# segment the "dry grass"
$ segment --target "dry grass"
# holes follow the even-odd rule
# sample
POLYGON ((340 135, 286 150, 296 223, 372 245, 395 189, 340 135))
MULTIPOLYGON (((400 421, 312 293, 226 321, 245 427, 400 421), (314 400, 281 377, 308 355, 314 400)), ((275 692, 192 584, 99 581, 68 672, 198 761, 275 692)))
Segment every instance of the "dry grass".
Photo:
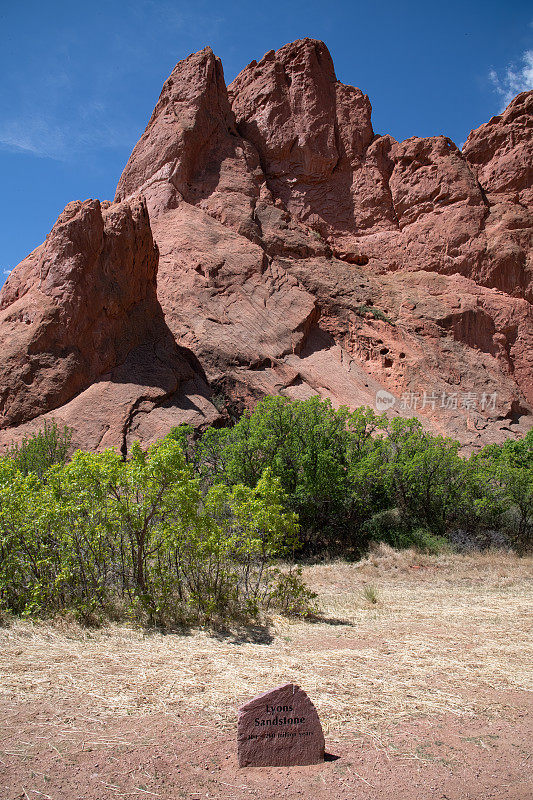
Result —
POLYGON ((531 655, 530 604, 533 560, 507 554, 423 556, 410 551, 398 553, 383 546, 360 564, 333 563, 305 568, 306 581, 318 592, 324 619, 312 623, 275 618, 269 630, 214 636, 200 630, 189 635, 148 633, 115 624, 99 630, 84 630, 73 624, 55 625, 19 621, 0 629, 0 691, 8 703, 48 701, 60 706, 77 704, 88 712, 123 714, 162 711, 172 716, 185 709, 199 712, 224 727, 235 724, 235 707, 258 692, 289 679, 300 684, 314 699, 327 732, 339 736, 373 732, 399 720, 427 713, 450 712, 459 715, 498 711, 498 692, 532 689, 529 663, 531 655), (364 597, 365 584, 374 587, 380 602, 371 605, 364 597))

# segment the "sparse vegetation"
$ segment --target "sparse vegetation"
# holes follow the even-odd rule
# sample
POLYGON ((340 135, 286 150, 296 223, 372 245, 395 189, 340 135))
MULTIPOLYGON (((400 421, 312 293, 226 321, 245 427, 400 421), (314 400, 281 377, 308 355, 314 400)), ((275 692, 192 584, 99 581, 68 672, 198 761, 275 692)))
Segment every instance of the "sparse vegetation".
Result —
POLYGON ((225 410, 227 402, 227 398, 223 392, 216 392, 210 397, 211 402, 215 407, 221 413, 225 410))
POLYGON ((91 787, 91 798, 208 797, 249 799, 251 785, 256 797, 284 797, 297 772, 302 776, 294 796, 317 799, 317 786, 325 786, 320 798, 398 797, 397 772, 403 770, 403 784, 430 785, 453 780, 458 788, 453 797, 465 796, 465 775, 471 775, 471 797, 500 796, 501 772, 495 770, 496 742, 507 740, 505 770, 519 796, 529 750, 530 728, 526 708, 531 685, 531 559, 500 552, 429 555, 410 550, 396 551, 382 543, 356 564, 343 561, 305 566, 302 577, 318 591, 321 614, 308 620, 273 613, 269 626, 233 626, 216 634, 196 628, 185 635, 114 623, 91 631, 63 617, 50 621, 15 619, 0 631, 0 665, 5 723, 0 753, 5 798, 22 798, 21 785, 29 797, 79 798, 91 787), (315 768, 295 770, 256 770, 252 780, 235 765, 236 708, 257 694, 289 680, 306 689, 318 711, 329 752, 343 757, 315 768), (435 749, 420 747, 439 737, 450 743, 442 752, 452 763, 435 769, 435 749), (370 606, 361 595, 364 582, 373 585, 385 602, 370 606), (377 787, 389 775, 385 791, 374 794, 357 776, 347 790, 351 769, 377 787), (476 792, 487 785, 480 770, 495 776, 489 795, 476 792), (463 747, 467 736, 482 737, 483 746, 463 747), (331 770, 339 762, 343 772, 331 770))
POLYGON ((65 425, 61 430, 54 419, 49 422, 45 420, 43 428, 34 434, 23 438, 21 443, 12 445, 8 452, 9 456, 23 475, 34 473, 41 477, 53 464, 65 464, 71 444, 72 435, 70 429, 65 425))
POLYGON ((372 585, 365 585, 363 588, 363 594, 366 601, 372 605, 378 604, 378 594, 376 588, 372 585))
POLYGON ((370 314, 376 319, 384 321, 389 324, 394 325, 393 321, 380 309, 370 306, 362 304, 364 305, 357 306, 354 310, 357 315, 362 316, 366 314, 370 314))
POLYGON ((316 589, 322 615, 311 620, 274 616, 269 647, 265 647, 259 629, 250 634, 239 628, 234 636, 211 638, 206 631, 197 630, 186 636, 164 635, 156 630, 147 636, 143 631, 117 623, 88 633, 72 621, 56 619, 53 623, 16 619, 10 628, 0 630, 0 664, 6 692, 33 707, 46 701, 63 706, 68 717, 79 702, 89 711, 129 714, 174 713, 181 702, 196 714, 205 713, 210 725, 234 732, 235 707, 266 687, 291 680, 312 689, 312 697, 330 737, 373 731, 379 738, 390 724, 418 715, 452 713, 454 720, 477 712, 488 714, 487 692, 500 704, 502 691, 531 688, 530 645, 531 559, 500 552, 423 555, 412 549, 397 551, 381 543, 357 564, 340 561, 304 566, 302 578, 316 589), (375 614, 370 615, 361 591, 364 584, 372 585, 380 597, 387 597, 386 610, 374 604, 375 614))

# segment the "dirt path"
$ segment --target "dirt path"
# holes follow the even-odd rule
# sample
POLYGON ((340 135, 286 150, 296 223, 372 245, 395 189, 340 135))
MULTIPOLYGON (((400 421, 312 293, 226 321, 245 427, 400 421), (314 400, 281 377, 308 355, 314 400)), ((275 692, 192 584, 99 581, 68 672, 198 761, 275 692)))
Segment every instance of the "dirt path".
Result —
POLYGON ((397 725, 383 732, 378 742, 371 736, 356 736, 339 740, 327 737, 328 751, 337 759, 312 767, 238 769, 235 754, 235 737, 228 731, 213 728, 208 716, 177 719, 159 713, 115 718, 90 718, 74 709, 71 714, 59 713, 52 707, 35 708, 25 704, 15 710, 1 709, 5 725, 0 782, 5 800, 47 797, 57 800, 103 800, 109 798, 210 798, 289 797, 355 799, 405 798, 451 800, 525 800, 533 795, 529 746, 533 735, 525 697, 518 693, 500 699, 499 714, 460 720, 450 714, 397 725))
POLYGON ((335 564, 308 568, 307 579, 319 592, 325 618, 313 623, 275 619, 272 626, 211 636, 206 633, 160 635, 114 626, 97 631, 19 622, 0 630, 0 800, 91 800, 157 798, 308 798, 341 800, 394 798, 414 800, 526 800, 533 795, 531 760, 531 561, 502 555, 430 558, 384 551, 360 565, 335 564), (235 709, 240 702, 285 680, 299 682, 315 702, 325 729, 329 761, 314 767, 237 769, 235 746, 235 709), (362 590, 366 582, 377 588, 378 604, 365 602, 362 590))

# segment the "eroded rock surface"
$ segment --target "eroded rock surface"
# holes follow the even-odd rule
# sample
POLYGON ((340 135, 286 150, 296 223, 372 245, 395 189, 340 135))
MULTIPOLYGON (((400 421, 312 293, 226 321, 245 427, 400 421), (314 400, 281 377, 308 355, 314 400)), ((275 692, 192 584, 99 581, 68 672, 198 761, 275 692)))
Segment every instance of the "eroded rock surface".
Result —
POLYGON ((317 393, 336 404, 375 405, 377 391, 388 391, 393 398, 388 414, 419 415, 430 429, 451 435, 470 447, 522 434, 531 425, 533 397, 532 222, 532 92, 519 94, 501 114, 471 133, 461 152, 446 136, 396 140, 373 132, 370 100, 361 90, 338 82, 329 52, 322 42, 304 38, 249 64, 227 88, 220 61, 208 47, 177 64, 122 175, 113 205, 90 201, 69 205, 45 242, 13 271, 1 294, 1 442, 38 424, 43 412, 76 424, 79 443, 89 447, 126 446, 135 438, 150 442, 181 421, 201 426, 220 418, 211 397, 226 418, 271 392, 301 398, 317 393))
POLYGON ((75 429, 74 443, 91 448, 114 446, 123 450, 142 413, 160 417, 164 408, 174 407, 177 411, 157 433, 164 436, 169 426, 189 418, 198 424, 219 417, 207 399, 210 394, 203 372, 194 355, 176 343, 165 322, 156 293, 158 253, 152 237, 147 209, 142 197, 121 203, 101 205, 96 199, 68 204, 44 243, 12 272, 0 295, 0 329, 2 333, 2 357, 0 361, 1 443, 40 427, 45 414, 75 429), (191 414, 189 393, 202 395, 202 414, 191 414))

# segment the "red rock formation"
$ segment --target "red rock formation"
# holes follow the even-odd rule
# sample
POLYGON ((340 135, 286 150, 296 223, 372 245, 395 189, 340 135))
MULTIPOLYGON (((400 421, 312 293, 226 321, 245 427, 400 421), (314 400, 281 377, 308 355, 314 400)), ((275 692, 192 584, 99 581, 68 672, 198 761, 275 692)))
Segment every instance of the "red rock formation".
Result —
POLYGON ((114 204, 102 212, 94 201, 68 208, 46 241, 13 272, 1 295, 0 327, 8 343, 3 362, 2 426, 22 424, 44 412, 78 420, 80 442, 92 446, 152 440, 182 420, 204 425, 217 417, 208 397, 211 389, 233 411, 272 391, 299 398, 316 393, 347 405, 374 404, 378 390, 390 392, 396 400, 389 413, 418 414, 431 429, 456 436, 469 447, 523 433, 533 417, 533 335, 531 243, 531 112, 533 92, 519 94, 504 113, 471 133, 461 153, 447 137, 412 138, 400 143, 372 132, 370 99, 359 90, 338 82, 325 44, 304 38, 247 66, 226 89, 221 63, 208 47, 177 64, 120 179, 114 204), (157 291, 165 322, 155 298, 155 265, 151 234, 159 251, 157 291), (146 355, 157 342, 157 360, 146 355), (115 400, 117 384, 122 387, 120 403, 115 400), (146 198, 151 232, 141 198, 146 198))
MULTIPOLYGON (((43 424, 41 415, 51 412, 56 419, 74 428, 76 443, 92 447, 112 445, 123 449, 139 414, 153 412, 160 417, 162 404, 182 406, 177 421, 192 415, 183 412, 190 402, 183 394, 184 387, 207 398, 209 390, 192 354, 177 346, 165 323, 156 294, 158 253, 152 237, 146 205, 140 198, 128 202, 102 205, 96 200, 68 204, 45 241, 12 272, 0 294, 0 327, 3 345, 0 366, 0 426, 5 429, 0 440, 6 442, 15 431, 19 436, 43 424)), ((205 398, 202 405, 212 421, 219 415, 205 398)))

